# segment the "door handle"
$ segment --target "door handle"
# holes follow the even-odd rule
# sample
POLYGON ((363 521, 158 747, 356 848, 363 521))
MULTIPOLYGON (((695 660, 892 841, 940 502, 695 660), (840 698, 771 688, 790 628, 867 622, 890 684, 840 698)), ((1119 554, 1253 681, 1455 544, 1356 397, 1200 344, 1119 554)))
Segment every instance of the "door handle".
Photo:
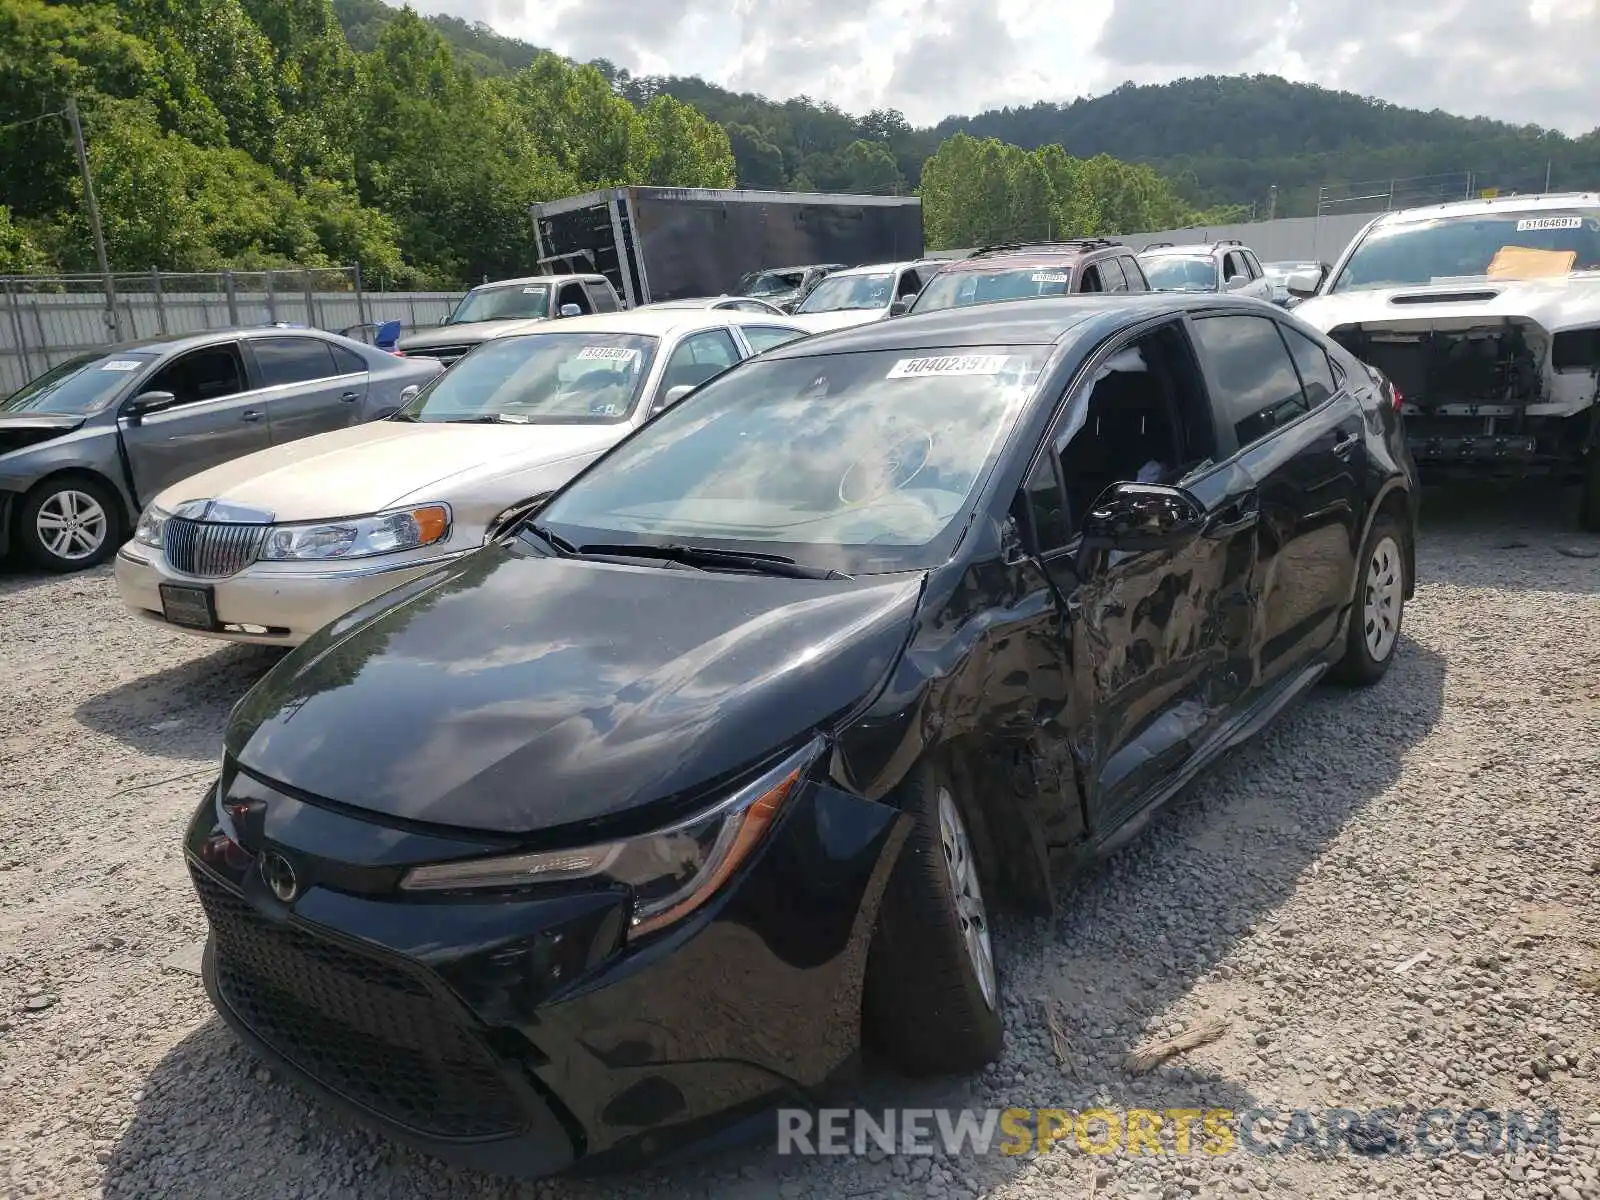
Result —
POLYGON ((346 391, 340 395, 339 399, 343 402, 349 403, 354 402, 360 399, 360 394, 355 391, 346 391))
POLYGON ((253 423, 261 420, 264 414, 259 410, 250 409, 243 412, 241 418, 243 421, 253 423))
POLYGON ((1360 432, 1352 432, 1338 440, 1332 447, 1333 453, 1343 456, 1348 454, 1354 449, 1361 439, 1360 432))
POLYGON ((1260 515, 1258 494, 1253 490, 1240 496, 1215 514, 1205 531, 1209 537, 1224 537, 1252 528, 1258 523, 1260 515))

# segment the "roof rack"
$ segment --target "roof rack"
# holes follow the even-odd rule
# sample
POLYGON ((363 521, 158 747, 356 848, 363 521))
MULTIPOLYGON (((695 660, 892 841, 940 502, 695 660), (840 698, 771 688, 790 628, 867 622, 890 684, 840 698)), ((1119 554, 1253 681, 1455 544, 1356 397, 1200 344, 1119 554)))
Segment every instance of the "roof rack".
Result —
POLYGON ((1218 239, 1212 244, 1217 245, 1232 245, 1243 246, 1242 239, 1232 238, 1225 238, 1223 239, 1218 239))
POLYGON ((1173 247, 1176 243, 1169 241, 1158 241, 1147 244, 1144 248, 1144 250, 1173 247))
POLYGON ((972 252, 968 257, 973 258, 995 254, 1029 250, 1066 249, 1091 249, 1121 245, 1122 243, 1106 238, 1082 238, 1054 241, 1001 243, 982 247, 972 252))

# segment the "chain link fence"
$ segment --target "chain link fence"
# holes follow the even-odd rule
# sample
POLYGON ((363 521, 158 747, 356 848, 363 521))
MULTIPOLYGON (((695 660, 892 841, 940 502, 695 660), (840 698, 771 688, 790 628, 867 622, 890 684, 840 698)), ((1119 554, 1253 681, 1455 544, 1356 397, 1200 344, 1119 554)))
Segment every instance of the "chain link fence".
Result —
POLYGON ((461 292, 366 292, 358 267, 198 273, 146 272, 112 274, 110 290, 103 275, 0 276, 0 395, 7 394, 47 369, 77 355, 118 343, 226 328, 283 324, 315 327, 370 341, 379 324, 398 319, 405 331, 440 323, 457 304, 461 292))

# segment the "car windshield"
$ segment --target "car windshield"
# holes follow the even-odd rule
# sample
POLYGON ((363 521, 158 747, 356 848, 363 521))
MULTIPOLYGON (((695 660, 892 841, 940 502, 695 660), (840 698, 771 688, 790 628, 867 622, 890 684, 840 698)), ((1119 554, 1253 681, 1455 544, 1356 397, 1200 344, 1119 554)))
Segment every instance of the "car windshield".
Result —
POLYGON ((746 276, 741 280, 738 294, 757 297, 781 294, 798 288, 803 282, 804 272, 761 272, 746 276))
POLYGON ((856 575, 932 567, 948 558, 966 525, 966 516, 1037 381, 1049 347, 996 347, 924 351, 874 351, 747 362, 653 420, 549 504, 539 516, 540 526, 575 544, 685 544, 783 556, 856 575))
POLYGON ((1196 292, 1217 290, 1217 275, 1215 264, 1209 257, 1173 255, 1161 255, 1140 259, 1141 263, 1152 290, 1196 292))
POLYGON ((887 308, 891 301, 894 277, 891 272, 846 276, 836 275, 823 279, 797 309, 798 313, 816 313, 887 308))
POLYGON ((131 375, 144 369, 154 361, 154 355, 138 352, 115 352, 80 356, 53 367, 0 401, 0 412, 12 413, 25 412, 47 414, 87 416, 103 408, 129 380, 131 375))
POLYGON ((658 348, 658 338, 631 334, 564 332, 535 334, 491 340, 467 354, 408 403, 392 420, 428 422, 499 422, 521 424, 603 424, 624 422, 636 405, 658 348))
POLYGON ((1506 211, 1407 222, 1375 228, 1358 244, 1330 288, 1331 293, 1420 285, 1466 278, 1524 279, 1565 275, 1575 270, 1600 270, 1600 208, 1585 208, 1506 211))
POLYGON ((451 316, 447 324, 461 324, 473 322, 548 317, 550 289, 548 284, 535 284, 483 288, 469 292, 451 316))
POLYGON ((981 304, 1068 294, 1071 286, 1071 268, 1063 266, 1035 267, 982 271, 948 270, 934 276, 917 297, 909 311, 919 313, 981 304))

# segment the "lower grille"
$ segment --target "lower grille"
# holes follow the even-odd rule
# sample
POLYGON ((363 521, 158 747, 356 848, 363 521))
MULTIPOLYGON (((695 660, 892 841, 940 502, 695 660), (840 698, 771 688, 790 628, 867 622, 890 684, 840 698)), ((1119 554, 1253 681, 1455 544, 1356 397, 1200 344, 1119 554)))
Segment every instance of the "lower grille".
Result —
POLYGON ((267 526, 255 524, 212 523, 174 517, 167 520, 163 536, 163 553, 169 565, 178 572, 200 578, 226 578, 249 566, 256 558, 267 531, 267 526))
POLYGON ((518 1102, 482 1045, 425 982, 405 970, 317 936, 297 926, 269 921, 242 899, 198 869, 191 870, 214 935, 217 987, 230 1009, 264 1043, 329 1089, 376 1113, 420 1133, 446 1139, 482 1138, 511 1133, 525 1124, 518 1102))

